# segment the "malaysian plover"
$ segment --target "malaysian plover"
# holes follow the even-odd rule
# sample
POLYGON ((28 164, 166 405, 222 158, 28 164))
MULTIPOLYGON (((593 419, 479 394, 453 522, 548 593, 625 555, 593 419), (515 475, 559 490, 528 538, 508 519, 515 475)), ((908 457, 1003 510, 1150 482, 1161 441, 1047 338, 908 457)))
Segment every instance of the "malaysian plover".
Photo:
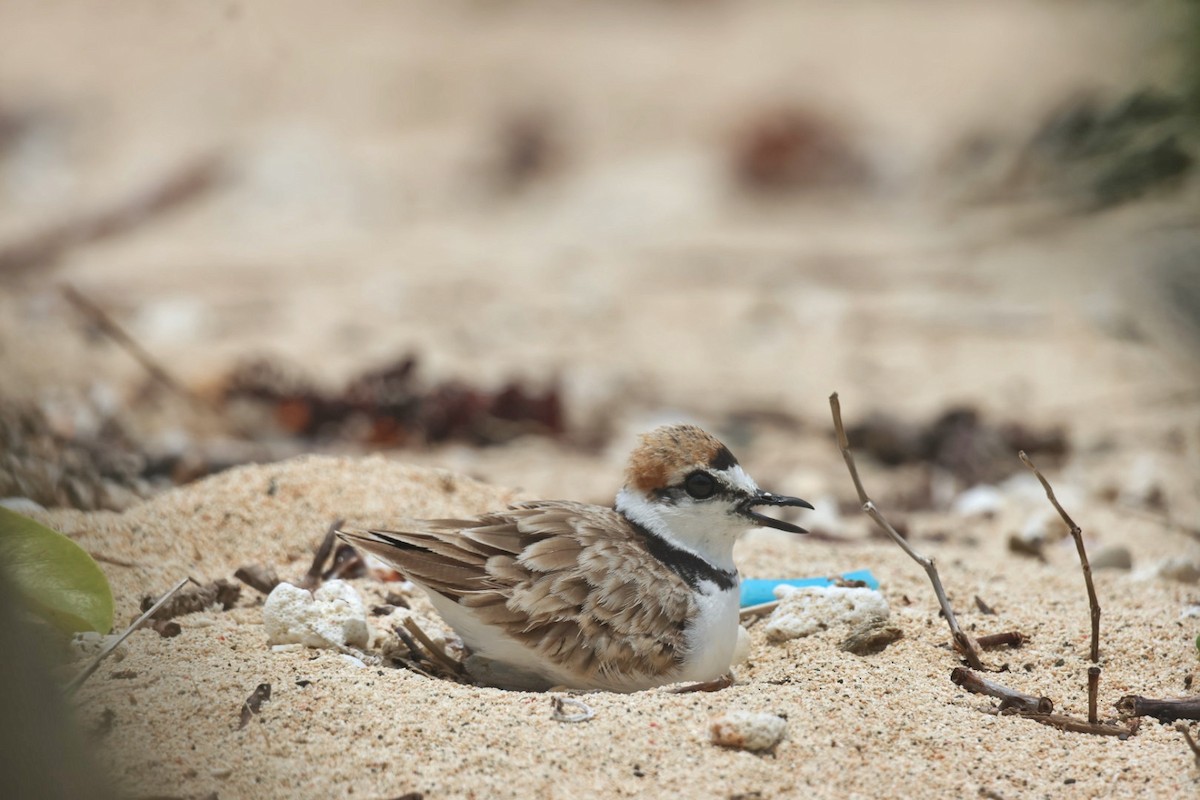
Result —
POLYGON ((696 426, 675 424, 644 434, 630 457, 623 486, 612 508, 566 501, 531 501, 469 520, 424 520, 411 531, 340 531, 349 543, 386 561, 427 592, 435 608, 462 639, 469 652, 466 669, 480 684, 540 691, 551 687, 628 692, 677 682, 717 682, 729 676, 738 635, 739 575, 732 556, 735 539, 750 527, 763 526, 804 534, 804 528, 755 512, 761 506, 813 507, 805 500, 763 492, 722 443, 696 426))

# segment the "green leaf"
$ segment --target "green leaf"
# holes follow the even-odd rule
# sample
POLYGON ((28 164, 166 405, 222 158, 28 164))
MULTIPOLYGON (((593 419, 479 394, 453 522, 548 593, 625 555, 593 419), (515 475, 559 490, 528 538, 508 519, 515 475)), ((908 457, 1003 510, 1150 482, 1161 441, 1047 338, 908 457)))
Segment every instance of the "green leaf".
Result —
POLYGON ((113 622, 113 597, 106 577, 88 553, 67 537, 28 518, 0 506, 0 568, 5 571, 18 593, 31 609, 66 633, 90 630, 108 634, 113 622))

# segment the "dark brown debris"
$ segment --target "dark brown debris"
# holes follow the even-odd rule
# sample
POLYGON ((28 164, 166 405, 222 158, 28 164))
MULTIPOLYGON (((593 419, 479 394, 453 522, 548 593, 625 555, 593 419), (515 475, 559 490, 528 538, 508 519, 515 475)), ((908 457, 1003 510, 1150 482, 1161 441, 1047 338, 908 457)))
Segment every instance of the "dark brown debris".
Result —
POLYGON ((995 610, 978 595, 974 595, 974 602, 977 608, 982 614, 991 616, 996 614, 995 610))
POLYGON ((163 638, 173 638, 179 635, 182 631, 182 627, 178 622, 172 621, 166 621, 158 619, 152 619, 149 626, 163 638))
POLYGON ((262 683, 257 686, 253 693, 246 699, 242 705, 239 725, 238 730, 244 729, 249 722, 252 716, 257 715, 260 711, 262 703, 270 699, 272 687, 270 683, 262 683))
POLYGON ((265 565, 250 564, 240 567, 234 574, 234 578, 264 594, 269 594, 280 583, 280 579, 273 568, 265 565))
POLYGON ((349 579, 361 577, 367 574, 366 562, 352 546, 346 543, 340 543, 334 551, 332 566, 322 574, 322 580, 349 579))
POLYGON ((309 568, 300 583, 301 587, 311 590, 320 584, 326 571, 325 565, 333 551, 337 532, 346 520, 338 518, 329 525, 320 543, 314 552, 314 556, 309 568))
MULTIPOLYGON (((218 604, 225 610, 232 608, 240 597, 241 590, 240 586, 224 579, 220 579, 202 586, 188 586, 177 593, 153 615, 153 619, 164 622, 180 616, 201 611, 218 604)), ((143 612, 153 605, 156 598, 144 595, 141 602, 141 608, 143 612)))
POLYGON ((1007 646, 1013 648, 1019 648, 1026 642, 1026 636, 1018 631, 1007 631, 1000 633, 981 636, 976 638, 976 644, 983 649, 989 649, 1007 646))
POLYGON ((1068 447, 1064 432, 1060 429, 1034 430, 1020 423, 993 423, 985 421, 977 410, 967 407, 950 408, 928 423, 912 423, 884 414, 876 414, 849 429, 848 435, 858 450, 867 452, 885 465, 894 466, 911 463, 923 463, 951 473, 965 486, 998 482, 1018 471, 1021 466, 1012 459, 1012 452, 1022 450, 1052 459, 1066 455, 1068 447))
POLYGON ((513 113, 501 121, 497 135, 498 151, 496 170, 497 182, 500 188, 512 191, 519 190, 557 171, 563 165, 565 152, 562 135, 554 116, 545 110, 525 109, 513 113))
POLYGON ((1014 534, 1009 536, 1007 543, 1008 551, 1014 554, 1025 556, 1045 563, 1046 559, 1043 549, 1044 542, 1038 539, 1028 539, 1018 535, 1014 534))
POLYGON ((898 627, 885 624, 879 621, 874 621, 853 630, 839 645, 839 650, 862 656, 876 654, 883 651, 887 646, 903 637, 903 631, 898 627))
POLYGON ((89 732, 92 737, 96 739, 102 738, 108 735, 112 731, 117 715, 111 708, 105 708, 102 712, 100 718, 89 732))
POLYGON ((555 387, 535 392, 514 381, 492 392, 457 380, 424 387, 417 376, 417 357, 409 355, 383 367, 363 373, 338 392, 323 391, 298 371, 268 360, 251 361, 237 368, 226 380, 222 396, 225 405, 248 402, 270 412, 277 425, 290 435, 305 439, 354 441, 375 446, 397 447, 457 440, 483 445, 502 443, 525 433, 557 437, 566 431, 560 391, 555 387))
POLYGON ((151 492, 145 477, 147 460, 124 427, 114 418, 104 419, 94 432, 62 428, 35 405, 0 402, 0 496, 26 497, 46 507, 68 507, 86 510, 102 509, 119 510, 151 492))
POLYGON ((407 597, 397 592, 389 591, 385 597, 384 602, 389 605, 402 608, 411 608, 407 597))
POLYGON ((861 185, 869 179, 870 173, 866 161, 857 150, 847 130, 836 121, 811 109, 792 107, 780 107, 763 111, 747 119, 735 137, 732 149, 732 170, 738 184, 749 191, 776 193, 861 185))

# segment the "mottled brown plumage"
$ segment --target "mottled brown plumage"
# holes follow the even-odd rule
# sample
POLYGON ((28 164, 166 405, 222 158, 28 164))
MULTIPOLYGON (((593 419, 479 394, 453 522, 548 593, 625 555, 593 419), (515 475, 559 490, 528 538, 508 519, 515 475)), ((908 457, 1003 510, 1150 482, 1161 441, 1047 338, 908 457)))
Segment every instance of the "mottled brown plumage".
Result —
POLYGON ((340 532, 350 543, 387 561, 427 592, 436 609, 462 638, 470 652, 466 668, 481 683, 517 689, 575 688, 632 691, 679 681, 710 682, 728 674, 738 639, 738 576, 732 553, 735 538, 757 524, 802 533, 798 526, 754 512, 755 506, 809 506, 804 501, 762 491, 718 440, 693 425, 662 427, 643 436, 630 458, 625 482, 612 508, 562 501, 530 502, 468 520, 423 521, 409 531, 340 532))
POLYGON ((614 510, 565 501, 543 501, 523 504, 473 520, 431 520, 418 532, 373 531, 367 534, 349 534, 353 543, 394 565, 415 582, 473 611, 481 622, 493 626, 560 667, 590 682, 636 685, 672 674, 682 660, 685 646, 684 628, 696 604, 689 586, 672 570, 646 555, 645 537, 614 510))

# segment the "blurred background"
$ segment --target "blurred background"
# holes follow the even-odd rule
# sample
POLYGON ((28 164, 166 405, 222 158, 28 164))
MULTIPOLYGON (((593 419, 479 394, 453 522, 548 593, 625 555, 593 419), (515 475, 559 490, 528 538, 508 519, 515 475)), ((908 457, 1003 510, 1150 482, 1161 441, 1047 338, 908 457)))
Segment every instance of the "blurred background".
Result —
MULTIPOLYGON (((826 492, 844 476, 802 464, 803 442, 832 460, 826 396, 838 389, 852 423, 888 417, 876 456, 902 462, 946 421, 1018 429, 1055 451, 1136 442, 1195 447, 1200 244, 1196 238, 1197 22, 1195 3, 663 2, 213 3, 2 0, 0 25, 0 493, 50 505, 119 509, 159 490, 230 466, 312 452, 386 452, 554 497, 610 498, 632 433, 671 418, 701 421, 767 465, 754 471, 790 493, 826 492)), ((976 464, 959 477, 960 489, 986 476, 976 464)))

